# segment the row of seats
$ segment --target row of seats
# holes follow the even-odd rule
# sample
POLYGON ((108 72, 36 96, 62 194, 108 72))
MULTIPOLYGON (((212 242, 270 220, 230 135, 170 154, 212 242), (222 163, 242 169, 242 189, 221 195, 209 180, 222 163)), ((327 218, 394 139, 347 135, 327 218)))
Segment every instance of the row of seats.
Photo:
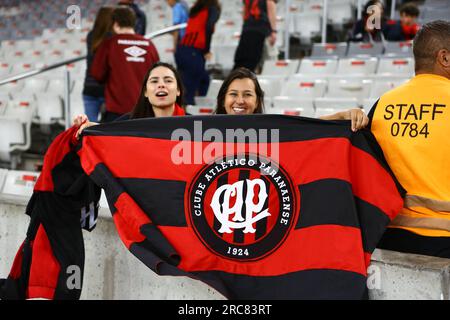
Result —
POLYGON ((368 58, 363 57, 359 58, 325 59, 309 58, 305 58, 301 60, 266 60, 264 63, 261 76, 271 76, 288 77, 297 73, 304 75, 336 75, 340 76, 359 75, 393 75, 411 77, 414 73, 414 62, 413 58, 386 57, 379 58, 373 57, 368 58))
POLYGON ((311 57, 318 57, 337 58, 359 56, 386 56, 405 57, 412 56, 412 41, 402 41, 398 42, 388 41, 382 42, 373 42, 371 43, 357 42, 323 43, 313 43, 311 57))
MULTIPOLYGON (((265 103, 267 107, 281 108, 286 108, 293 107, 307 103, 309 106, 322 105, 326 104, 328 108, 334 106, 332 104, 341 105, 341 99, 345 99, 345 103, 352 101, 348 107, 362 107, 367 108, 371 106, 373 101, 386 92, 406 82, 410 78, 398 76, 394 77, 391 76, 372 78, 362 76, 317 78, 296 74, 281 83, 280 79, 268 78, 263 76, 259 76, 259 82, 265 94, 265 103)), ((223 80, 212 80, 207 96, 203 97, 195 97, 196 105, 200 107, 214 108, 216 101, 216 95, 223 80)))

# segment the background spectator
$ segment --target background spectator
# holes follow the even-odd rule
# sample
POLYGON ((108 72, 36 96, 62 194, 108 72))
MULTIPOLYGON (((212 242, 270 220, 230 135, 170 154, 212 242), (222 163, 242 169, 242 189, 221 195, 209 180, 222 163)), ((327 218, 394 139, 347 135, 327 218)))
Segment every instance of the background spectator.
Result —
POLYGON ((356 22, 349 38, 350 41, 354 41, 371 42, 373 41, 378 42, 383 40, 384 36, 383 32, 385 31, 386 20, 384 16, 384 9, 383 2, 379 0, 371 0, 366 3, 362 12, 362 19, 357 21, 356 22))
POLYGON ((94 24, 93 29, 88 33, 86 41, 87 45, 87 66, 83 90, 83 100, 85 112, 90 121, 98 121, 98 117, 101 107, 104 103, 104 86, 96 81, 90 74, 89 71, 94 55, 95 50, 99 47, 103 40, 111 35, 112 22, 111 17, 114 8, 109 6, 99 8, 94 24))
POLYGON ((112 121, 121 115, 130 112, 135 104, 139 94, 142 82, 148 70, 155 62, 159 61, 159 56, 152 42, 139 35, 135 34, 134 28, 135 24, 135 16, 132 10, 127 7, 123 6, 115 9, 112 14, 112 19, 114 35, 101 44, 96 53, 90 70, 93 77, 99 81, 106 83, 105 93, 106 107, 106 112, 104 122, 112 121))
POLYGON ((220 15, 220 6, 217 0, 197 0, 190 10, 186 33, 176 51, 175 58, 178 69, 181 74, 186 93, 185 97, 187 104, 194 105, 194 96, 197 94, 201 96, 206 95, 209 85, 209 75, 205 68, 205 63, 211 56, 210 50, 211 38, 214 31, 215 25, 220 15))
POLYGON ((276 27, 276 3, 272 0, 244 0, 244 7, 243 16, 244 22, 240 38, 239 44, 235 53, 234 60, 234 68, 244 67, 254 71, 258 65, 262 57, 264 48, 265 40, 268 36, 271 47, 275 45, 277 32, 276 27))
MULTIPOLYGON (((187 4, 184 0, 167 0, 168 5, 172 8, 172 21, 173 25, 181 24, 187 22, 189 17, 189 8, 187 4)), ((185 34, 186 28, 179 30, 173 32, 174 42, 174 49, 176 49, 179 43, 185 34)))
POLYGON ((138 5, 134 3, 134 0, 123 0, 118 3, 120 5, 126 5, 130 7, 134 12, 136 16, 136 23, 134 27, 134 29, 137 34, 144 35, 146 34, 146 28, 147 24, 146 17, 145 13, 140 9, 138 5))
POLYGON ((412 40, 420 28, 419 24, 416 21, 420 13, 419 9, 415 4, 411 3, 407 3, 400 8, 400 20, 395 21, 395 20, 388 21, 387 26, 386 35, 386 39, 390 41, 401 41, 412 40))

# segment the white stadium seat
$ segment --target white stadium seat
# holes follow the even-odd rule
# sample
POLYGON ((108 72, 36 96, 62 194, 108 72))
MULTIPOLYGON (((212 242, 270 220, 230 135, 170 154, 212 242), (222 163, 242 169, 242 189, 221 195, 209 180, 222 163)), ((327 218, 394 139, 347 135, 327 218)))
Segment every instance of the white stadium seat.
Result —
POLYGON ((414 59, 409 57, 381 57, 379 63, 379 65, 377 70, 377 74, 382 75, 399 75, 407 77, 412 77, 414 74, 414 59))
POLYGON ((307 58, 302 59, 298 73, 301 74, 318 74, 322 75, 333 74, 337 71, 337 65, 338 61, 335 59, 321 59, 307 58))
POLYGON ((287 77, 296 73, 299 67, 300 61, 301 60, 265 60, 261 74, 264 76, 280 76, 287 77))
POLYGON ((342 75, 367 75, 374 74, 376 70, 378 62, 377 58, 372 57, 370 58, 344 58, 339 60, 337 69, 335 74, 342 75))
POLYGON ((312 98, 321 97, 325 94, 327 87, 327 80, 319 79, 315 78, 311 78, 307 76, 299 76, 297 75, 290 78, 283 86, 280 95, 285 96, 295 97, 302 98, 312 98))

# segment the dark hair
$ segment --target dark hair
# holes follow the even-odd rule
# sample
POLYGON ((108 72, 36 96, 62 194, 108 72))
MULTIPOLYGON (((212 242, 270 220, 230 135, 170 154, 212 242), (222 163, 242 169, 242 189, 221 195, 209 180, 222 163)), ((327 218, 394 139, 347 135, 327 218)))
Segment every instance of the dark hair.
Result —
POLYGON ((407 16, 414 17, 418 17, 420 13, 419 9, 418 8, 415 4, 411 3, 406 3, 399 9, 400 14, 404 14, 407 16))
POLYGON ((118 26, 124 28, 129 27, 134 28, 136 23, 136 16, 134 12, 130 7, 121 5, 115 8, 112 14, 112 23, 117 22, 118 26))
POLYGON ((92 31, 92 42, 91 53, 95 52, 95 51, 101 43, 107 36, 111 32, 112 20, 111 16, 114 9, 114 7, 110 6, 102 6, 97 13, 92 31))
POLYGON ((368 17, 369 15, 370 14, 366 11, 370 8, 369 7, 379 4, 380 4, 383 10, 384 10, 384 5, 382 1, 380 0, 369 0, 364 7, 363 11, 362 12, 363 17, 368 17))
POLYGON ((450 21, 436 20, 423 25, 416 35, 413 41, 413 50, 415 61, 415 71, 428 71, 432 70, 435 63, 438 51, 442 49, 450 50, 450 21))
POLYGON ((253 114, 259 114, 264 113, 264 91, 262 90, 257 78, 256 74, 246 68, 242 67, 234 70, 225 78, 222 85, 219 90, 217 98, 217 103, 216 110, 213 112, 216 114, 226 114, 225 103, 225 98, 229 87, 234 80, 239 79, 251 79, 254 83, 257 100, 257 106, 253 114))
POLYGON ((197 0, 192 7, 189 12, 189 17, 193 17, 197 15, 199 12, 205 8, 213 7, 214 6, 220 9, 220 5, 218 1, 219 0, 197 0))
POLYGON ((163 62, 157 62, 150 68, 144 78, 141 90, 140 95, 137 102, 130 115, 130 119, 134 119, 151 117, 155 117, 154 111, 152 106, 149 100, 145 95, 147 88, 147 82, 150 75, 153 70, 158 67, 164 67, 170 69, 174 74, 177 84, 178 90, 180 91, 180 95, 176 99, 175 103, 179 105, 180 107, 184 107, 184 102, 183 98, 184 94, 184 88, 182 83, 181 78, 175 67, 170 64, 163 62))

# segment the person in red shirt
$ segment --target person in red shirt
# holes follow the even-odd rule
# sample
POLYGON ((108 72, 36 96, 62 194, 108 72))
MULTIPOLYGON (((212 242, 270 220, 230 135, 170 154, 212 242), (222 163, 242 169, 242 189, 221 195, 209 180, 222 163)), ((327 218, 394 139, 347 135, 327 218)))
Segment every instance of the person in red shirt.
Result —
POLYGON ((105 82, 105 97, 106 113, 101 122, 109 122, 126 113, 130 112, 137 101, 142 82, 148 69, 155 63, 159 61, 159 55, 153 43, 149 40, 140 35, 136 34, 134 30, 135 22, 135 14, 130 8, 122 6, 113 10, 112 17, 112 23, 114 34, 111 38, 105 40, 98 48, 95 54, 90 70, 91 75, 100 82, 105 82))
POLYGON ((220 15, 220 6, 217 0, 197 0, 190 10, 185 34, 175 52, 175 58, 178 70, 180 71, 186 91, 185 97, 187 104, 195 105, 194 96, 198 94, 202 96, 206 95, 210 83, 209 75, 205 68, 206 60, 211 58, 210 47, 212 35, 214 31, 215 25, 220 15))
POLYGON ((234 56, 234 65, 233 69, 240 67, 245 67, 255 72, 256 69, 262 58, 266 38, 268 38, 270 46, 274 46, 276 41, 276 1, 272 0, 243 0, 244 6, 243 17, 244 21, 239 43, 234 56))
POLYGON ((392 20, 388 21, 387 25, 386 40, 391 41, 405 41, 412 40, 420 29, 420 25, 417 23, 417 19, 420 13, 419 9, 414 3, 408 3, 400 8, 400 21, 392 20))

